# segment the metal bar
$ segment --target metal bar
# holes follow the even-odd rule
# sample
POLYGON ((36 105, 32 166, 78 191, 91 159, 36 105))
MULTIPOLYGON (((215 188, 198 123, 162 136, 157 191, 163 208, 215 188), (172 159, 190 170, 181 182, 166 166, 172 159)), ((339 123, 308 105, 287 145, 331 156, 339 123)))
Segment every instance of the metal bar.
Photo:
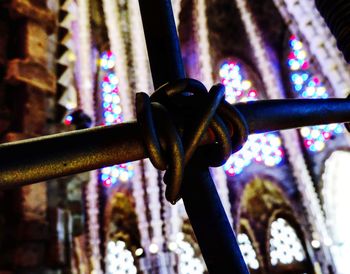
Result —
POLYGON ((52 135, 11 143, 0 145, 0 188, 5 187, 22 185, 46 180, 54 178, 112 165, 118 163, 137 160, 146 157, 146 152, 143 145, 142 135, 136 123, 124 123, 124 124, 80 130, 67 133, 52 135))
POLYGON ((208 269, 210 273, 216 273, 220 274, 229 273, 235 273, 239 274, 248 273, 246 265, 242 256, 234 234, 226 215, 218 194, 207 167, 192 166, 186 169, 183 185, 182 196, 186 210, 195 233, 208 269))
MULTIPOLYGON (((224 210, 221 202, 216 192, 214 183, 209 173, 208 168, 204 170, 190 167, 185 168, 187 176, 183 183, 184 187, 182 191, 184 201, 189 218, 195 233, 204 258, 211 273, 248 273, 247 268, 224 210), (201 199, 195 199, 194 196, 199 193, 201 194, 201 199), (207 205, 208 211, 203 211, 203 204, 207 205), (210 226, 211 225, 216 229, 212 231, 210 226), (187 187, 186 183, 191 183, 187 187), (216 241, 219 237, 220 241, 216 241), (224 271, 217 271, 220 269, 224 271)), ((152 74, 154 85, 156 88, 168 82, 180 79, 185 78, 179 42, 177 34, 170 0, 154 0, 151 5, 150 2, 145 0, 139 0, 152 74)))
MULTIPOLYGON (((143 144, 142 133, 135 121, 117 125, 100 127, 58 134, 0 145, 0 188, 28 184, 108 166, 142 159, 148 156, 143 144)), ((234 105, 244 116, 249 128, 249 133, 256 133, 329 123, 342 123, 350 121, 350 100, 346 99, 296 99, 294 100, 279 100, 257 101, 245 103, 241 103, 234 105)), ((214 143, 213 134, 208 132, 202 140, 202 144, 214 143)), ((165 148, 164 140, 160 139, 162 147, 165 148)))
POLYGON ((270 100, 252 101, 244 103, 239 103, 234 105, 244 117, 247 122, 250 134, 255 133, 295 128, 306 126, 335 123, 344 123, 350 121, 350 99, 283 99, 281 100, 270 100))

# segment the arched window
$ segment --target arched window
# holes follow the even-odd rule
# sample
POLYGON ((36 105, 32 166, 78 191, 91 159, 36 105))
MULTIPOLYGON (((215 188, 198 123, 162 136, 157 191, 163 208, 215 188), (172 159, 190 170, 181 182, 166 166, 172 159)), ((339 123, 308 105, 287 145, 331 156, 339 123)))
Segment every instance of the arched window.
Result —
POLYGON ((350 267, 348 261, 348 257, 350 253, 350 234, 349 236, 350 222, 348 216, 350 205, 350 201, 349 197, 350 193, 350 186, 348 178, 348 164, 350 161, 350 153, 345 151, 336 151, 325 161, 325 170, 323 176, 323 190, 322 190, 324 201, 324 207, 333 242, 331 246, 331 250, 337 270, 337 273, 343 274, 350 273, 350 267))
MULTIPOLYGON (((250 135, 246 143, 240 151, 232 155, 225 164, 224 168, 227 174, 231 176, 241 173, 243 169, 252 163, 253 161, 257 163, 262 163, 270 167, 275 166, 281 163, 283 159, 284 152, 281 145, 281 140, 277 133, 264 133, 260 134, 250 135)), ((237 62, 230 61, 222 64, 219 74, 220 74, 221 81, 226 87, 226 99, 229 103, 242 102, 256 100, 259 98, 259 94, 253 83, 246 78, 246 72, 242 69, 242 65, 237 62)))
POLYGON ((205 268, 202 261, 196 256, 195 251, 195 250, 188 241, 185 240, 185 236, 184 233, 180 232, 176 235, 176 242, 173 242, 169 243, 169 250, 170 250, 178 254, 179 261, 178 268, 178 273, 181 274, 203 274, 205 270, 205 268))
MULTIPOLYGON (((325 86, 317 75, 314 74, 310 68, 310 63, 308 55, 301 41, 298 40, 295 35, 290 36, 289 44, 290 50, 287 63, 289 68, 290 82, 291 80, 293 90, 298 98, 328 98, 328 93, 325 86)), ((333 138, 337 135, 343 132, 343 127, 339 124, 331 124, 327 125, 324 125, 308 127, 304 127, 300 129, 301 134, 304 139, 304 145, 309 151, 316 152, 322 151, 325 147, 326 141, 333 138)))
POLYGON ((279 218, 272 222, 270 230, 270 259, 271 265, 275 265, 282 264, 286 265, 295 262, 301 262, 305 260, 306 256, 302 244, 295 231, 291 226, 284 218, 279 218))
MULTIPOLYGON (((102 104, 102 108, 103 112, 101 120, 101 124, 105 125, 109 125, 119 123, 123 121, 122 109, 120 103, 119 91, 118 86, 118 78, 115 74, 114 69, 116 57, 112 52, 108 51, 102 53, 99 62, 100 66, 99 81, 99 89, 100 99, 102 104)), ((134 173, 133 166, 129 163, 117 165, 101 169, 101 180, 104 186, 110 186, 120 181, 125 182, 131 179, 134 173)))
POLYGON ((128 250, 126 248, 125 242, 121 241, 110 241, 107 246, 106 269, 106 273, 109 274, 136 274, 137 270, 134 264, 134 259, 131 252, 128 250))
POLYGON ((246 263, 249 268, 255 270, 259 269, 260 265, 259 266, 259 261, 257 260, 257 256, 252 244, 251 241, 246 233, 239 233, 237 236, 237 241, 238 243, 244 259, 246 263))
POLYGON ((296 231, 286 219, 279 217, 272 222, 270 227, 269 242, 269 246, 270 264, 268 273, 314 273, 314 271, 302 243, 302 241, 299 237, 296 231))

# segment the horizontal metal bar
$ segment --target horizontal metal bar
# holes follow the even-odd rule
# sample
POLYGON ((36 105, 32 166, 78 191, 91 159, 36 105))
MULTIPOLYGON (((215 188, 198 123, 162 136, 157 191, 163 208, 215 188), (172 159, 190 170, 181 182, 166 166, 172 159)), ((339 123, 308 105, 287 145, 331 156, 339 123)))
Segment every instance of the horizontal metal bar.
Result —
MULTIPOLYGON (((36 138, 0 145, 0 188, 12 186, 28 184, 117 164, 142 159, 148 157, 142 138, 142 133, 135 121, 111 126, 105 126, 36 138)), ((234 105, 246 119, 250 134, 255 133, 279 130, 320 124, 335 123, 342 123, 350 121, 350 100, 346 99, 298 99, 294 100, 271 100, 242 103, 234 105)), ((202 144, 213 143, 212 133, 207 133, 202 140, 202 144)), ((163 139, 160 144, 165 147, 163 139)))
POLYGON ((19 185, 27 184, 63 176, 73 174, 129 161, 133 161, 147 157, 143 144, 142 135, 137 124, 134 122, 109 126, 99 127, 46 136, 22 141, 4 144, 0 145, 0 187, 19 185))
POLYGON ((251 101, 243 103, 239 103, 234 105, 241 113, 247 122, 250 134, 271 131, 295 128, 306 126, 336 123, 344 123, 350 121, 350 99, 331 98, 333 99, 288 99, 251 101))

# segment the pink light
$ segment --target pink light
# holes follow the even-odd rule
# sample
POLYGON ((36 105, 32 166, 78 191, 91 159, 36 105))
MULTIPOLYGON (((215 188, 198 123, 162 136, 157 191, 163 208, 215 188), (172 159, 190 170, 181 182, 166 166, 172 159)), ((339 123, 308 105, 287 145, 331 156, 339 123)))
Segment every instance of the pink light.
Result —
POLYGON ((324 132, 323 135, 325 139, 329 139, 331 136, 332 135, 328 132, 324 132))
POLYGON ((296 57, 294 53, 295 52, 290 52, 288 56, 288 59, 295 59, 296 57))
POLYGON ((312 145, 312 141, 310 140, 305 140, 304 142, 307 147, 310 147, 312 145))
POLYGON ((253 90, 249 92, 249 96, 252 97, 256 97, 257 95, 256 91, 254 90, 253 90))
POLYGON ((110 179, 108 179, 104 181, 103 184, 105 187, 110 187, 111 185, 112 184, 110 179))
POLYGON ((229 174, 234 175, 235 173, 233 168, 229 168, 228 171, 229 174))
POLYGON ((301 67, 304 71, 305 70, 309 68, 309 64, 306 60, 302 65, 301 67))
POLYGON ((66 117, 64 121, 64 124, 68 126, 69 125, 71 125, 73 119, 71 115, 70 115, 66 116, 66 117))

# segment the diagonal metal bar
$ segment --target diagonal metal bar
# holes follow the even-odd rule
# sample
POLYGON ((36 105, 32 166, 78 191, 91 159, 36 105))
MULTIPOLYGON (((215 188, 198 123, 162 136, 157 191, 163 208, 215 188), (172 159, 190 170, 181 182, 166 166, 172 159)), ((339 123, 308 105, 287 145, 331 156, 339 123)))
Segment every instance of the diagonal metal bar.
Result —
POLYGON ((151 2, 144 0, 139 0, 141 14, 144 30, 152 76, 155 89, 156 89, 168 82, 180 79, 185 78, 185 73, 181 53, 180 46, 177 35, 171 4, 171 2, 166 0, 154 0, 151 2))

